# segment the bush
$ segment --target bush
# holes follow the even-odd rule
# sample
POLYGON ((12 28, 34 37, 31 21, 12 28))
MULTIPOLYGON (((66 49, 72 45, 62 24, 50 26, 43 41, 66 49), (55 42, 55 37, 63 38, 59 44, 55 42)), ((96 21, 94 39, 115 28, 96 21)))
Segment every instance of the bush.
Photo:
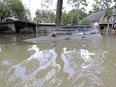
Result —
POLYGON ((91 24, 92 22, 92 21, 86 18, 85 18, 80 22, 83 24, 91 24))

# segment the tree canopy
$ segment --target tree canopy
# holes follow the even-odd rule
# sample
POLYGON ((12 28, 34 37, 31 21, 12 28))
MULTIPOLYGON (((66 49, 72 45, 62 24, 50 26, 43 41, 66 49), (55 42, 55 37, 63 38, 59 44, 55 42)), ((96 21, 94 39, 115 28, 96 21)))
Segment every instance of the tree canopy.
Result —
POLYGON ((1 21, 7 17, 12 15, 11 14, 9 7, 5 1, 4 0, 0 0, 0 21, 1 21))
POLYGON ((42 10, 39 10, 39 9, 35 12, 36 16, 34 19, 35 21, 39 23, 44 22, 55 22, 55 15, 53 11, 46 11, 46 12, 42 10))
POLYGON ((87 6, 86 0, 68 0, 68 3, 74 6, 74 9, 73 9, 67 13, 66 11, 62 12, 62 10, 63 0, 57 0, 57 7, 56 14, 55 16, 55 12, 52 12, 47 9, 48 10, 44 9, 47 7, 47 4, 46 3, 50 4, 51 2, 51 0, 44 0, 42 4, 41 3, 43 9, 39 10, 36 11, 36 17, 34 19, 35 21, 40 22, 45 21, 43 22, 49 21, 47 22, 53 21, 51 22, 56 22, 56 25, 64 24, 62 25, 71 24, 76 24, 85 17, 88 15, 84 12, 85 10, 84 11, 82 7, 80 10, 80 7, 79 9, 80 5, 87 6), (55 18, 56 15, 56 20, 55 18), (61 20, 61 24, 60 22, 61 20))
POLYGON ((29 16, 28 18, 29 14, 30 14, 28 9, 24 7, 21 1, 19 0, 0 0, 0 10, 1 14, 0 15, 0 19, 1 21, 8 17, 15 17, 22 20, 28 20, 29 16))
MULTIPOLYGON (((79 10, 78 12, 78 9, 74 9, 68 12, 65 11, 65 9, 62 13, 62 17, 61 24, 63 25, 72 24, 76 24, 85 17, 87 16, 87 13, 83 12, 85 11, 79 10), (77 20, 77 18, 78 16, 80 20, 77 20), (79 11, 79 15, 78 13, 79 11)), ((36 18, 35 16, 34 20, 39 23, 44 22, 50 22, 54 23, 55 21, 55 15, 56 17, 55 12, 51 11, 49 11, 45 14, 43 14, 41 10, 37 10, 36 13, 36 18)))
POLYGON ((80 22, 80 20, 81 20, 88 15, 86 14, 88 13, 86 13, 80 9, 81 10, 77 9, 73 9, 67 13, 66 11, 63 12, 62 19, 62 23, 63 25, 70 24, 76 24, 80 22), (78 12, 79 12, 79 13, 78 14, 78 12), (78 19, 78 17, 79 17, 79 18, 78 19))
POLYGON ((96 12, 105 10, 109 8, 112 8, 113 3, 116 2, 116 0, 94 0, 95 3, 93 5, 93 12, 96 12))

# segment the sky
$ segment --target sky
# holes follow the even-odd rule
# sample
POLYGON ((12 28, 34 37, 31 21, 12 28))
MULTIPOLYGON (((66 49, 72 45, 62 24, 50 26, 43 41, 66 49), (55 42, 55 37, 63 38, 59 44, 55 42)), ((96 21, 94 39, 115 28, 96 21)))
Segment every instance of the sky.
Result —
MULTIPOLYGON (((32 19, 33 18, 35 17, 35 12, 37 9, 41 9, 41 1, 43 0, 22 0, 23 5, 27 8, 30 9, 32 19)), ((88 6, 86 10, 87 13, 89 10, 92 10, 92 5, 94 1, 95 0, 87 0, 88 4, 88 6)), ((72 9, 71 8, 68 4, 67 6, 67 2, 66 4, 67 0, 64 0, 63 5, 63 6, 67 12, 68 11, 72 9)), ((57 0, 53 0, 53 5, 49 6, 49 9, 54 10, 56 7, 57 0)))

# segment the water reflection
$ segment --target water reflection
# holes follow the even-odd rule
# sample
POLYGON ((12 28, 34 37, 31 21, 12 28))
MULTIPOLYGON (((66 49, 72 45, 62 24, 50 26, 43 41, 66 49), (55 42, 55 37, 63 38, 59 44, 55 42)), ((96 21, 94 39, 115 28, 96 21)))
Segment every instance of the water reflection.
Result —
POLYGON ((54 75, 57 73, 60 68, 60 65, 56 64, 56 61, 57 55, 55 51, 55 48, 50 50, 46 50, 40 51, 38 47, 36 46, 38 45, 32 45, 32 47, 27 50, 29 51, 33 50, 36 52, 29 57, 29 58, 18 64, 14 66, 12 66, 12 68, 14 71, 14 73, 10 76, 10 80, 12 81, 16 81, 15 80, 20 78, 21 80, 15 85, 21 85, 26 84, 24 85, 28 87, 33 85, 33 83, 37 83, 35 84, 40 83, 42 84, 38 84, 41 85, 42 87, 42 85, 54 75), (44 70, 46 73, 41 79, 41 81, 39 77, 39 80, 35 78, 35 76, 42 73, 44 70), (51 68, 51 70, 50 71, 46 71, 47 68, 51 68), (31 80, 32 83, 28 83, 30 82, 30 78, 33 78, 33 79, 31 79, 31 80), (34 81, 34 82, 32 81, 34 78, 34 81), (41 82, 43 81, 43 84, 41 82))
POLYGON ((47 43, 40 44, 42 43, 36 44, 20 44, 15 45, 9 44, 1 44, 0 47, 0 83, 1 83, 0 87, 115 87, 116 83, 115 84, 116 76, 116 63, 115 56, 116 58, 115 50, 116 48, 115 43, 106 42, 106 41, 87 40, 83 38, 81 39, 83 40, 75 41, 67 41, 56 43, 47 43))
POLYGON ((76 73, 75 70, 78 65, 76 66, 75 68, 74 63, 75 62, 71 63, 72 59, 76 57, 75 55, 76 53, 76 49, 69 51, 68 52, 66 47, 63 48, 63 54, 62 52, 61 57, 64 62, 63 72, 70 74, 69 75, 68 79, 70 79, 70 77, 76 73))
POLYGON ((66 51, 67 48, 63 48, 63 53, 61 55, 62 59, 64 62, 64 67, 63 71, 67 73, 69 73, 69 78, 68 76, 69 81, 70 79, 74 79, 73 80, 71 87, 82 87, 87 84, 89 83, 85 81, 89 81, 87 80, 91 81, 90 84, 96 85, 102 87, 100 86, 104 86, 104 85, 101 79, 102 78, 100 78, 96 75, 99 75, 104 68, 102 65, 103 61, 104 53, 103 51, 103 57, 99 58, 95 58, 98 56, 94 53, 90 53, 88 50, 84 49, 76 50, 77 49, 66 51), (88 77, 88 80, 84 79, 86 80, 81 83, 77 85, 74 85, 78 83, 76 82, 83 78, 86 78, 84 77, 88 77), (77 78, 72 77, 74 76, 77 78))

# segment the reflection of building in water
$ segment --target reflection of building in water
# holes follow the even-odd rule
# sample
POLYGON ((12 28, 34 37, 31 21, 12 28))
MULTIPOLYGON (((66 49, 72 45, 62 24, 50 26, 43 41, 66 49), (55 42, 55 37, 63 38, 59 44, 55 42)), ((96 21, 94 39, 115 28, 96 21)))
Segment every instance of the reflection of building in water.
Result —
MULTIPOLYGON (((55 63, 57 56, 57 55, 55 51, 55 49, 47 50, 40 51, 38 47, 36 46, 38 45, 33 45, 32 47, 28 49, 29 51, 34 50, 35 52, 34 54, 30 56, 27 60, 25 60, 19 64, 16 65, 11 68, 14 70, 14 71, 11 77, 10 76, 11 81, 14 81, 20 78, 20 79, 21 80, 16 83, 19 84, 22 86, 26 84, 27 83, 28 85, 30 81, 31 82, 30 79, 31 78, 35 78, 34 81, 34 83, 39 84, 39 83, 43 82, 43 84, 53 76, 57 73, 60 68, 60 65, 56 64, 56 61, 55 63), (42 75, 44 73, 43 72, 47 74, 45 74, 41 77, 36 76, 38 75, 42 75), (50 70, 47 70, 48 69, 50 70)), ((33 84, 33 83, 30 83, 31 87, 33 84)))

